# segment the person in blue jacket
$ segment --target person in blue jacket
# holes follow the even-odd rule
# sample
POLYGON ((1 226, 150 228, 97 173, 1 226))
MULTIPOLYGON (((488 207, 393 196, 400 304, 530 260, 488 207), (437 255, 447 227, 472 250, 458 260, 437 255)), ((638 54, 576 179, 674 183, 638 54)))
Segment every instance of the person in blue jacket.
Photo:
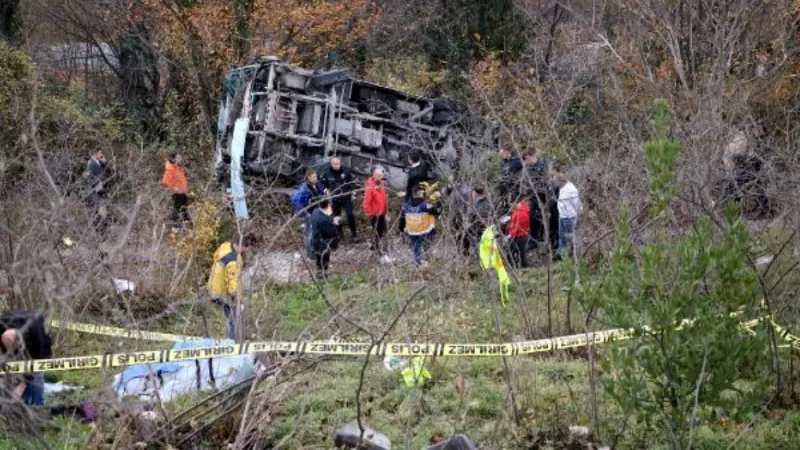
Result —
POLYGON ((314 257, 311 247, 311 238, 309 221, 313 212, 318 206, 324 194, 324 188, 322 184, 318 179, 317 173, 313 169, 306 172, 305 182, 301 184, 295 193, 291 196, 291 203, 296 215, 303 218, 304 222, 304 242, 307 254, 310 258, 314 257))

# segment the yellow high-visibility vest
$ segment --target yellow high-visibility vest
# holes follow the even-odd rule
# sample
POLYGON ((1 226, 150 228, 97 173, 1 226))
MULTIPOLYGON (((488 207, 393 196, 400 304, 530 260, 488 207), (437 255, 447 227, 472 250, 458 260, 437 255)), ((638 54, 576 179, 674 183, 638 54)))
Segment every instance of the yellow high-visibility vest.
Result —
POLYGON ((504 266, 500 251, 499 246, 495 239, 494 226, 490 224, 484 231, 481 237, 479 248, 481 267, 485 270, 493 269, 497 274, 500 287, 500 291, 501 301, 503 305, 507 304, 509 297, 509 292, 510 280, 507 272, 504 266))
POLYGON ((419 357, 414 357, 410 359, 409 364, 402 372, 403 377, 405 382, 408 387, 411 387, 415 385, 420 387, 424 385, 426 379, 430 379, 431 375, 423 365, 423 358, 419 357))

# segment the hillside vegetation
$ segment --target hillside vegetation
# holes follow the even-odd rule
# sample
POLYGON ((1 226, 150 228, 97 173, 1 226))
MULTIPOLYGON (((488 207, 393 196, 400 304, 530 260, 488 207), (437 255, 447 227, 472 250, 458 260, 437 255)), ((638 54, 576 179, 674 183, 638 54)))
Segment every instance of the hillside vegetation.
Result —
MULTIPOLYGON (((426 357, 423 364, 432 376, 424 386, 405 384, 401 371, 387 368, 380 356, 269 354, 270 370, 229 389, 194 393, 168 402, 121 398, 110 388, 116 368, 47 372, 46 380, 84 388, 47 396, 48 405, 74 405, 90 400, 99 413, 92 425, 62 417, 41 422, 7 398, 0 403, 0 449, 166 448, 305 449, 334 448, 334 427, 354 420, 387 435, 395 448, 420 449, 461 433, 482 449, 731 449, 793 449, 800 440, 797 351, 780 329, 799 336, 800 192, 800 2, 785 0, 690 1, 686 0, 455 0, 451 1, 265 0, 39 0, 4 2, 0 16, 0 310, 31 309, 66 322, 221 338, 226 327, 222 308, 212 304, 205 285, 217 245, 250 235, 254 238, 241 275, 244 341, 508 343, 620 328, 630 330, 630 340, 516 356, 426 357), (510 269, 510 301, 504 305, 477 257, 461 254, 457 196, 446 196, 428 266, 416 268, 397 222, 402 200, 389 193, 389 263, 381 263, 365 241, 344 240, 332 257, 330 279, 319 280, 304 253, 301 227, 276 179, 248 185, 249 221, 235 218, 229 197, 218 189, 212 164, 223 81, 228 70, 265 54, 310 69, 327 65, 348 69, 353 76, 417 95, 446 99, 498 129, 499 145, 520 154, 531 152, 558 164, 579 190, 584 207, 576 236, 579 253, 557 262, 548 251, 533 251, 532 269, 510 269), (170 194, 160 185, 166 157, 181 152, 189 175, 191 225, 172 227, 170 194), (102 221, 91 201, 87 161, 100 150, 108 161, 102 221), (114 280, 134 281, 135 290, 119 292, 114 280)), ((173 343, 113 337, 52 328, 54 357, 169 349, 173 343)), ((495 192, 499 158, 480 154, 461 181, 495 192)), ((359 234, 369 236, 370 222, 361 212, 362 188, 355 199, 359 234)), ((510 213, 496 209, 493 221, 510 213)))

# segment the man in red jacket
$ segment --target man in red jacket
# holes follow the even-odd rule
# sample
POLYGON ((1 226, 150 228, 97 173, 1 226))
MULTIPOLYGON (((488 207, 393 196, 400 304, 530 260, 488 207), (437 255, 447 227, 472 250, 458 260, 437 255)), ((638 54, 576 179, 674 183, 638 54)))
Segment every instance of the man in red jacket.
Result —
POLYGON ((376 167, 373 171, 371 177, 367 180, 365 192, 363 200, 363 208, 365 215, 369 216, 373 232, 373 241, 371 244, 371 249, 381 255, 383 254, 382 239, 387 230, 387 218, 388 198, 385 190, 384 181, 384 172, 382 168, 376 167))
POLYGON ((510 248, 511 252, 511 262, 514 267, 519 268, 528 268, 528 263, 526 253, 528 243, 530 227, 530 206, 528 201, 524 197, 513 207, 509 227, 509 235, 511 243, 510 248))

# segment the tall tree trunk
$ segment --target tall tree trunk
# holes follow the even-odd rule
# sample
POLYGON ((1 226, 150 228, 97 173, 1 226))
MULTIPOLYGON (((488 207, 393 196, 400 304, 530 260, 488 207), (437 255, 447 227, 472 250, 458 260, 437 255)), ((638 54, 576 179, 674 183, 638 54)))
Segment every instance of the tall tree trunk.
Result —
POLYGON ((186 41, 190 51, 190 56, 193 75, 197 83, 197 99, 201 109, 211 141, 214 141, 216 137, 216 125, 215 117, 212 111, 212 100, 213 90, 208 75, 208 71, 206 67, 206 62, 202 46, 202 40, 199 34, 188 18, 184 9, 180 8, 172 8, 170 9, 186 32, 186 41))
POLYGON ((128 108, 130 114, 138 120, 140 130, 146 141, 159 140, 164 137, 164 130, 162 122, 162 104, 159 93, 161 78, 158 65, 159 59, 152 45, 149 30, 142 24, 135 24, 127 35, 121 41, 118 56, 121 85, 121 96, 128 108))
POLYGON ((17 15, 19 8, 19 0, 2 0, 0 3, 0 38, 9 41, 11 41, 17 38, 19 34, 19 23, 17 15))
POLYGON ((250 50, 250 44, 251 32, 249 23, 254 7, 254 0, 232 0, 233 4, 234 20, 234 26, 231 32, 231 41, 235 54, 236 61, 242 62, 249 54, 250 50))

